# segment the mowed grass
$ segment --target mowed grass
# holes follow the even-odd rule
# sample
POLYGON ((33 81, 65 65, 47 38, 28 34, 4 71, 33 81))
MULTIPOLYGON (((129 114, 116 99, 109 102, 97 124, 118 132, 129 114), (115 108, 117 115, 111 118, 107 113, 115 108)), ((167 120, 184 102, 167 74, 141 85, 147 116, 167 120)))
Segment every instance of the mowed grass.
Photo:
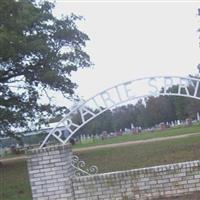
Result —
POLYGON ((32 200, 30 186, 28 177, 28 173, 25 160, 14 160, 16 161, 11 161, 3 162, 0 166, 0 200, 32 200))
MULTIPOLYGON (((152 142, 142 144, 138 144, 120 147, 102 149, 98 149, 90 151, 85 151, 78 153, 81 159, 85 161, 88 166, 93 165, 97 165, 100 173, 102 172, 106 172, 122 170, 127 170, 135 168, 147 167, 151 166, 187 161, 192 160, 196 160, 200 159, 200 135, 192 136, 186 138, 182 138, 171 140, 152 142)), ((0 165, 0 200, 31 200, 31 194, 27 170, 26 164, 26 160, 16 160, 14 161, 3 161, 0 165)), ((176 131, 176 135, 190 133, 195 132, 199 132, 200 125, 195 127, 185 128, 185 130, 181 129, 176 129, 170 130, 163 132, 148 133, 150 136, 145 136, 141 135, 136 137, 143 137, 146 139, 154 134, 154 137, 159 136, 164 133, 168 136, 176 131), (178 130, 181 130, 180 133, 178 133, 178 130)), ((195 199, 194 196, 187 198, 190 199, 195 199)), ((200 199, 199 195, 196 199, 200 199)))
POLYGON ((192 160, 196 160, 200 159, 200 136, 192 136, 188 138, 182 138, 171 140, 152 142, 148 143, 117 147, 113 148, 99 149, 88 151, 83 151, 76 154, 89 165, 94 165, 98 166, 100 172, 108 172, 122 170, 127 170, 137 168, 147 167, 152 166, 166 164, 181 162, 192 160))
POLYGON ((182 135, 191 133, 195 133, 200 132, 200 124, 196 125, 194 125, 190 127, 182 127, 170 128, 162 131, 148 132, 143 132, 137 135, 135 134, 127 134, 120 136, 109 138, 104 140, 100 139, 92 139, 86 140, 73 146, 73 148, 80 148, 92 146, 102 145, 107 144, 111 144, 125 142, 130 141, 145 140, 155 138, 166 137, 182 135))

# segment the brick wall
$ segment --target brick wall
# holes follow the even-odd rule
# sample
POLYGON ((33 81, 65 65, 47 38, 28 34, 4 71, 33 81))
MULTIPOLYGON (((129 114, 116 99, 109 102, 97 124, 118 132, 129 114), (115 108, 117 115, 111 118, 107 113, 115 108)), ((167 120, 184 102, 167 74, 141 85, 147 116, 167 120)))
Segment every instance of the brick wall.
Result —
POLYGON ((28 157, 27 161, 28 165, 29 176, 32 192, 32 196, 33 200, 61 200, 72 199, 71 179, 74 174, 73 169, 71 166, 71 161, 72 153, 71 148, 68 144, 64 146, 56 146, 39 149, 31 150, 27 152, 28 157))
POLYGON ((146 168, 124 171, 101 174, 81 177, 75 177, 73 168, 71 165, 72 154, 70 145, 59 146, 43 148, 43 149, 32 150, 28 152, 28 167, 32 192, 33 200, 110 200, 148 199, 166 196, 177 196, 196 191, 200 191, 200 161, 194 161, 146 168))
POLYGON ((166 165, 154 167, 139 169, 127 171, 108 173, 90 176, 75 178, 74 177, 72 181, 74 190, 75 199, 80 200, 114 200, 143 199, 148 199, 155 198, 163 196, 175 196, 182 195, 185 193, 190 193, 196 191, 200 191, 200 161, 194 161, 190 162, 166 165))

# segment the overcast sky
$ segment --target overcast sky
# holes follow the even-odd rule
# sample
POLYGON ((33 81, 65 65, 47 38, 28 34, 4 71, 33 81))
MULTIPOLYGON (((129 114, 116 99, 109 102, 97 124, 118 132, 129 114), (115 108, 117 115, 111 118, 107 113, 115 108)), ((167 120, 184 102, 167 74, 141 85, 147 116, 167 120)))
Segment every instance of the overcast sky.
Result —
POLYGON ((79 23, 80 29, 89 35, 90 40, 87 44, 86 50, 90 56, 93 63, 94 67, 90 69, 81 69, 77 72, 73 74, 72 79, 79 85, 77 92, 82 98, 86 99, 107 88, 116 84, 137 78, 158 75, 174 75, 185 76, 197 73, 197 66, 200 62, 200 52, 198 35, 197 30, 200 26, 200 17, 197 16, 197 8, 200 7, 200 2, 164 2, 160 3, 156 2, 112 2, 70 1, 57 1, 54 14, 58 16, 62 14, 67 15, 72 12, 78 15, 84 16, 85 20, 79 23))

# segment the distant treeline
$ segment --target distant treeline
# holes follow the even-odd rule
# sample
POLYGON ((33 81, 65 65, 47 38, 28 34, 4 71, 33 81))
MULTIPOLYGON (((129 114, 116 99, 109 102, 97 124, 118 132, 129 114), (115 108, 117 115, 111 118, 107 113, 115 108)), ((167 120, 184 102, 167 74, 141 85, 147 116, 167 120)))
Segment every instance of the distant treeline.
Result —
MULTIPOLYGON (((177 120, 184 120, 188 118, 195 119, 197 118, 197 113, 200 113, 200 100, 192 98, 176 96, 160 96, 156 97, 151 96, 141 99, 135 104, 130 104, 117 107, 115 109, 106 111, 82 127, 76 134, 76 136, 82 134, 93 135, 100 134, 104 131, 111 132, 119 131, 120 129, 131 128, 131 123, 135 127, 150 128, 162 122, 166 123, 171 122, 177 120)), ((73 122, 77 124, 81 124, 80 114, 74 114, 73 118, 73 122)), ((189 93, 193 94, 195 90, 195 84, 191 83, 187 88, 189 93)), ((177 93, 178 85, 176 85, 168 89, 167 93, 177 93)), ((53 122, 61 120, 61 116, 51 120, 50 122, 53 122)), ((87 108, 92 110, 93 113, 97 113, 100 111, 87 108)), ((200 87, 197 92, 197 96, 200 96, 200 87)))
MULTIPOLYGON (((200 101, 198 100, 186 97, 170 96, 165 96, 153 97, 151 96, 144 99, 139 100, 135 105, 131 104, 121 106, 114 109, 105 111, 104 113, 97 117, 80 129, 76 135, 83 134, 100 134, 104 131, 111 132, 115 131, 119 131, 120 129, 131 128, 131 123, 136 127, 148 128, 152 127, 162 122, 166 122, 165 123, 177 120, 184 120, 188 118, 196 119, 198 111, 200 114, 200 101)), ((170 93, 177 89, 177 86, 173 86, 173 87, 169 89, 170 93)), ((190 92, 193 92, 194 88, 191 84, 188 88, 190 92)), ((74 120, 78 121, 79 119, 74 120)), ((76 116, 73 117, 76 118, 76 116)))

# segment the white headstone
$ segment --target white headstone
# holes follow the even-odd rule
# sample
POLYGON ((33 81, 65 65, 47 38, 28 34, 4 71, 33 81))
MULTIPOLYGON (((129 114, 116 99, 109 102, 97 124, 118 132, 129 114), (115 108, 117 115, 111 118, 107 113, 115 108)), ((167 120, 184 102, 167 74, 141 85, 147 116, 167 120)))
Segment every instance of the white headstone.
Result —
POLYGON ((200 115, 198 111, 197 114, 197 121, 200 121, 200 115))
POLYGON ((132 122, 131 125, 131 129, 134 129, 134 126, 132 122))

